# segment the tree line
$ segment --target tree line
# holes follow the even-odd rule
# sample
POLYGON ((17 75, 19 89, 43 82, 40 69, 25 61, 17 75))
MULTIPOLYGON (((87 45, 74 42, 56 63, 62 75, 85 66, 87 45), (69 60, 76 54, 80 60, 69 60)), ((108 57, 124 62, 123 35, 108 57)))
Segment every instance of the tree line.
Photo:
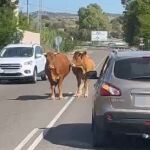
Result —
MULTIPOLYGON (((41 38, 41 42, 43 46, 48 47, 54 47, 54 39, 57 35, 61 35, 63 37, 63 41, 61 47, 65 51, 67 51, 74 48, 74 46, 83 41, 91 41, 91 30, 105 30, 109 32, 109 37, 116 38, 123 38, 131 45, 137 45, 141 42, 145 42, 145 48, 148 48, 150 44, 150 0, 127 0, 125 4, 125 10, 122 16, 111 19, 110 20, 108 16, 98 4, 90 4, 86 7, 81 7, 78 11, 78 15, 79 19, 76 23, 75 27, 67 27, 63 24, 64 31, 57 30, 60 26, 52 26, 50 20, 43 21, 42 27, 41 38)), ((16 18, 13 12, 17 5, 9 0, 2 0, 0 3, 0 48, 10 43, 14 43, 19 41, 18 37, 19 38, 23 38, 20 36, 18 36, 18 29, 22 30, 26 30, 37 31, 36 24, 37 26, 37 20, 30 17, 30 24, 27 23, 27 18, 24 13, 20 12, 19 17, 19 23, 17 24, 16 18)), ((16 4, 19 1, 16 0, 16 4)))
POLYGON ((123 27, 125 40, 131 45, 135 45, 139 46, 139 43, 144 43, 144 47, 145 49, 149 49, 150 47, 150 0, 129 0, 126 2, 126 6, 124 14, 123 27))

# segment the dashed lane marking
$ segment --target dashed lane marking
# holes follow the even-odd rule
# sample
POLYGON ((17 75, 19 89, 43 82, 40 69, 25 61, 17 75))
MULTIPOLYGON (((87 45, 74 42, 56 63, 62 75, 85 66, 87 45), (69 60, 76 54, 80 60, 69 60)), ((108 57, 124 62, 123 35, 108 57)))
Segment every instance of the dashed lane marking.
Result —
MULTIPOLYGON (((34 150, 41 141, 43 139, 50 129, 51 128, 52 128, 57 121, 62 115, 70 105, 73 101, 75 98, 73 95, 69 100, 64 106, 53 119, 47 126, 45 130, 41 132, 41 133, 34 141, 29 147, 27 150, 34 150)), ((33 136, 34 134, 40 129, 36 128, 30 132, 26 137, 14 150, 21 150, 33 136)), ((96 69, 99 67, 106 57, 104 57, 98 64, 96 67, 96 69)), ((72 93, 71 91, 70 94, 72 93)))
POLYGON ((21 150, 24 146, 33 136, 34 134, 35 136, 35 133, 40 129, 36 128, 32 130, 26 137, 14 150, 21 150))
POLYGON ((76 97, 71 97, 67 103, 65 105, 54 118, 47 126, 45 130, 37 137, 27 150, 34 150, 36 147, 48 132, 50 128, 52 128, 56 122, 61 116, 73 101, 75 98, 76 97))

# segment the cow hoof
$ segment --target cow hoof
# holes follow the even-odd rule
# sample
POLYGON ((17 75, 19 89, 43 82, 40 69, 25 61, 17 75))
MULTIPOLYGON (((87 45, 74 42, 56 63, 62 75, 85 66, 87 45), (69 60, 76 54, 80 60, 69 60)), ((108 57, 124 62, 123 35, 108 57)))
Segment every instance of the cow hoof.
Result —
POLYGON ((81 97, 82 94, 76 94, 73 96, 77 98, 81 97))
POLYGON ((86 94, 83 96, 86 98, 88 98, 88 95, 86 94))
POLYGON ((50 98, 51 100, 55 100, 55 96, 51 96, 50 98))
POLYGON ((61 96, 60 95, 59 100, 63 100, 64 98, 65 97, 61 96))

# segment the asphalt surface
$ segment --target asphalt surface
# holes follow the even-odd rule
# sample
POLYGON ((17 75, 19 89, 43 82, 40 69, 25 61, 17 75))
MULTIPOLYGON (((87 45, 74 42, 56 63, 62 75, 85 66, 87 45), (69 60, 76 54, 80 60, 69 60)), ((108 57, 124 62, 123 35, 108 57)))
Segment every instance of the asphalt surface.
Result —
MULTIPOLYGON (((50 87, 48 81, 39 81, 35 84, 25 83, 6 83, 0 84, 0 150, 59 150, 90 149, 94 149, 92 146, 91 118, 92 105, 93 85, 95 81, 91 81, 90 86, 90 93, 88 98, 86 99, 82 97, 78 99, 74 98, 73 95, 76 90, 76 80, 74 75, 71 72, 66 78, 63 85, 63 91, 65 98, 64 100, 51 100, 48 98, 50 93, 50 87)), ((98 150, 133 150, 137 149, 142 150, 150 150, 150 141, 141 139, 140 138, 119 136, 114 138, 111 147, 103 148, 98 150)), ((96 62, 98 73, 101 67, 101 64, 109 52, 105 50, 93 50, 88 52, 96 62)))

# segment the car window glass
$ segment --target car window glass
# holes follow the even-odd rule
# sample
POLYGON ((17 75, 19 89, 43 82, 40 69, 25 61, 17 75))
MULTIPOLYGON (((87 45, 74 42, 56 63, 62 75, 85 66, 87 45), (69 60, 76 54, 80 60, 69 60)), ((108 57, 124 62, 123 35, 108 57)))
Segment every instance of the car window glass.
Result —
POLYGON ((143 58, 129 58, 131 59, 126 59, 120 60, 115 63, 114 72, 115 77, 122 79, 129 79, 143 77, 150 77, 150 60, 146 58, 147 59, 143 58))
POLYGON ((1 51, 0 56, 1 57, 5 58, 16 57, 32 57, 33 55, 33 48, 29 47, 8 47, 10 48, 5 48, 1 51))
POLYGON ((41 47, 37 46, 35 49, 35 54, 38 55, 36 54, 41 54, 42 56, 42 51, 41 47))

